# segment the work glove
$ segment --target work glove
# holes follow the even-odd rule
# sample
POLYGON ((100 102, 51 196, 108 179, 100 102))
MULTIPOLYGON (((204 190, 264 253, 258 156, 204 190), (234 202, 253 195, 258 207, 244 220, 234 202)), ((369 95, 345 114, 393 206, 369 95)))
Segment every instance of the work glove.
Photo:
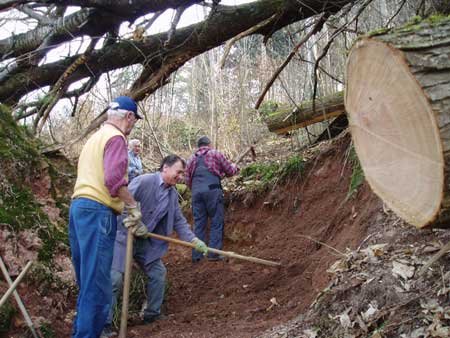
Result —
POLYGON ((203 255, 206 255, 208 251, 208 248, 205 243, 196 237, 190 242, 195 245, 195 247, 194 249, 199 252, 203 253, 203 255))
POLYGON ((141 221, 139 221, 139 223, 135 226, 132 228, 132 232, 135 237, 143 237, 145 238, 148 232, 147 226, 141 221))
POLYGON ((128 216, 123 219, 123 224, 126 228, 135 227, 138 225, 141 220, 142 216, 140 209, 140 204, 138 203, 134 206, 126 206, 127 215, 128 216))

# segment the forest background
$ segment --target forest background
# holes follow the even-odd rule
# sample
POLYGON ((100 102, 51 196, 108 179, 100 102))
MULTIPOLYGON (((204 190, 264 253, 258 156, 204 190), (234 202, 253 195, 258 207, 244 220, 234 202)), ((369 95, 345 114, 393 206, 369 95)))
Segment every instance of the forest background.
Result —
MULTIPOLYGON (((263 36, 253 35, 240 39, 233 44, 229 53, 225 55, 225 46, 214 48, 190 60, 170 77, 170 82, 139 103, 146 119, 136 127, 131 137, 140 139, 143 146, 142 157, 147 169, 156 167, 162 156, 172 152, 187 156, 194 150, 196 139, 201 135, 209 135, 216 146, 234 159, 242 150, 264 138, 269 141, 270 134, 264 124, 264 109, 274 102, 287 104, 293 107, 313 98, 314 93, 317 98, 344 90, 345 57, 357 36, 381 28, 394 27, 413 19, 417 15, 424 15, 433 10, 434 2, 418 0, 375 0, 351 3, 324 24, 322 30, 306 41, 269 90, 259 111, 254 109, 255 104, 268 80, 302 38, 312 29, 316 18, 312 17, 284 28, 274 33, 268 41, 263 41, 263 36)), ((140 64, 104 73, 95 86, 87 93, 74 100, 65 99, 53 109, 40 133, 40 138, 47 144, 65 144, 77 138, 113 97, 125 93, 130 84, 138 77, 142 69, 140 64)), ((31 101, 43 101, 51 88, 47 86, 25 95, 16 106, 15 116, 22 124, 31 125, 36 122, 37 114, 27 114, 31 101)), ((328 121, 291 133, 293 147, 301 147, 309 143, 329 125, 328 121)), ((58 55, 63 58, 76 52, 81 52, 89 46, 90 37, 81 37, 59 47, 67 55, 58 55)), ((3 23, 22 21, 24 25, 34 20, 13 8, 2 19, 3 23)), ((125 38, 137 33, 144 34, 140 29, 142 22, 138 20, 132 25, 123 23, 119 33, 125 38)), ((65 149, 71 158, 77 158, 83 142, 79 142, 65 149)), ((198 16, 208 16, 208 7, 195 5, 198 16)), ((70 86, 69 90, 82 86, 87 80, 82 80, 70 86)), ((169 9, 167 13, 173 17, 175 12, 169 9)), ((8 59, 1 63, 7 65, 8 59)))

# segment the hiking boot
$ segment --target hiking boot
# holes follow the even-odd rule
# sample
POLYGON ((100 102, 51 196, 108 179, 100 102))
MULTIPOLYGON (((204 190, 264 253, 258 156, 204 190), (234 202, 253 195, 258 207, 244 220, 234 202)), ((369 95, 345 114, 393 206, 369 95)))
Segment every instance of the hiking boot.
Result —
POLYGON ((113 330, 111 325, 106 325, 103 330, 100 336, 100 338, 108 338, 113 337, 117 335, 117 334, 118 333, 113 330))
POLYGON ((162 314, 158 315, 144 315, 143 322, 143 324, 150 324, 156 321, 161 320, 166 320, 167 318, 167 316, 166 316, 162 314))

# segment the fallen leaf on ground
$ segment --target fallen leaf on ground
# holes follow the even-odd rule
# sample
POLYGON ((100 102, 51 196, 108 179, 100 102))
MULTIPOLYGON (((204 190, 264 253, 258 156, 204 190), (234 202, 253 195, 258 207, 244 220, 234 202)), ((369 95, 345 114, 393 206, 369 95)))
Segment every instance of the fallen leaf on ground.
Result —
POLYGON ((406 280, 407 279, 411 278, 414 274, 415 270, 415 268, 411 266, 395 261, 392 262, 393 266, 392 270, 393 274, 401 277, 406 280))

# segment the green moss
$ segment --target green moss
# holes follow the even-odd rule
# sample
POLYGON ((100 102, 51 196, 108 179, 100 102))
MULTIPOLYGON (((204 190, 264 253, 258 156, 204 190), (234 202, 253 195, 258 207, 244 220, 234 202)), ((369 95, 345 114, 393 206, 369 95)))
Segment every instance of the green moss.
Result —
POLYGON ((438 15, 432 15, 424 19, 420 16, 415 16, 410 19, 406 24, 401 27, 394 29, 386 28, 382 28, 376 29, 366 34, 366 36, 372 37, 374 36, 386 34, 389 32, 409 32, 419 30, 422 26, 424 24, 436 25, 441 23, 450 19, 450 15, 436 14, 438 15))
POLYGON ((50 222, 46 214, 41 210, 40 206, 36 201, 30 189, 26 187, 20 187, 16 185, 12 185, 5 189, 0 189, 0 222, 12 225, 15 231, 19 231, 49 224, 50 222))
POLYGON ((391 30, 388 28, 378 28, 380 29, 376 29, 369 32, 367 34, 369 37, 374 36, 385 34, 389 32, 391 30))
POLYGON ((411 25, 415 25, 420 23, 421 21, 422 23, 423 18, 421 16, 415 15, 417 16, 413 16, 405 25, 406 26, 411 25))
MULTIPOLYGON (((28 229, 36 230, 43 243, 38 255, 39 259, 46 263, 50 262, 60 242, 68 244, 67 231, 52 223, 33 194, 28 183, 36 174, 41 174, 47 167, 53 184, 56 179, 57 174, 50 163, 39 154, 37 142, 33 140, 24 128, 17 125, 7 107, 0 105, 0 155, 2 159, 0 166, 0 223, 9 224, 14 232, 18 232, 28 229)), ((67 196, 59 196, 59 205, 68 204, 67 196)), ((56 192, 52 185, 52 197, 57 200, 56 192)), ((68 206, 63 210, 68 215, 68 206)))
POLYGON ((436 14, 428 17, 423 21, 425 22, 434 25, 434 24, 438 24, 448 20, 450 19, 450 15, 436 14))
POLYGON ((259 111, 260 115, 265 117, 274 114, 278 109, 279 105, 277 102, 273 101, 266 101, 262 103, 259 109, 259 111))
POLYGON ((16 313, 17 312, 13 305, 12 306, 11 301, 10 299, 6 301, 6 302, 0 309, 0 333, 4 333, 8 332, 11 326, 11 323, 12 319, 16 313))
POLYGON ((444 15, 439 14, 435 15, 432 15, 426 18, 425 19, 419 16, 415 16, 403 26, 395 30, 397 32, 409 32, 418 30, 425 24, 434 26, 442 23, 446 21, 450 20, 450 15, 444 15))
POLYGON ((352 146, 352 148, 349 155, 351 166, 352 164, 352 173, 350 181, 349 192, 348 190, 347 198, 349 198, 353 196, 357 191, 359 187, 364 181, 365 180, 364 173, 361 166, 360 162, 357 156, 356 152, 352 146))
POLYGON ((38 235, 44 243, 38 253, 38 259, 45 263, 50 263, 54 255, 61 243, 63 243, 67 246, 69 246, 68 233, 66 229, 61 229, 53 224, 50 223, 47 227, 39 229, 38 235))
POLYGON ((25 128, 18 126, 12 117, 11 113, 7 107, 0 104, 0 117, 1 121, 0 126, 0 157, 4 160, 17 160, 26 161, 30 166, 34 164, 39 157, 39 153, 37 150, 37 143, 31 140, 25 128))
POLYGON ((32 267, 26 278, 28 284, 32 284, 37 286, 39 294, 43 297, 53 293, 55 289, 60 290, 70 290, 74 291, 74 285, 70 282, 64 281, 58 277, 54 270, 54 266, 50 266, 42 262, 36 261, 32 266, 32 267))
POLYGON ((26 187, 21 188, 16 185, 12 185, 6 190, 0 190, 0 223, 10 224, 15 232, 19 232, 28 229, 38 229, 38 237, 42 240, 43 244, 38 254, 38 258, 42 261, 46 262, 50 262, 59 244, 64 243, 68 246, 68 238, 67 231, 58 227, 52 223, 36 201, 31 191, 26 187))

